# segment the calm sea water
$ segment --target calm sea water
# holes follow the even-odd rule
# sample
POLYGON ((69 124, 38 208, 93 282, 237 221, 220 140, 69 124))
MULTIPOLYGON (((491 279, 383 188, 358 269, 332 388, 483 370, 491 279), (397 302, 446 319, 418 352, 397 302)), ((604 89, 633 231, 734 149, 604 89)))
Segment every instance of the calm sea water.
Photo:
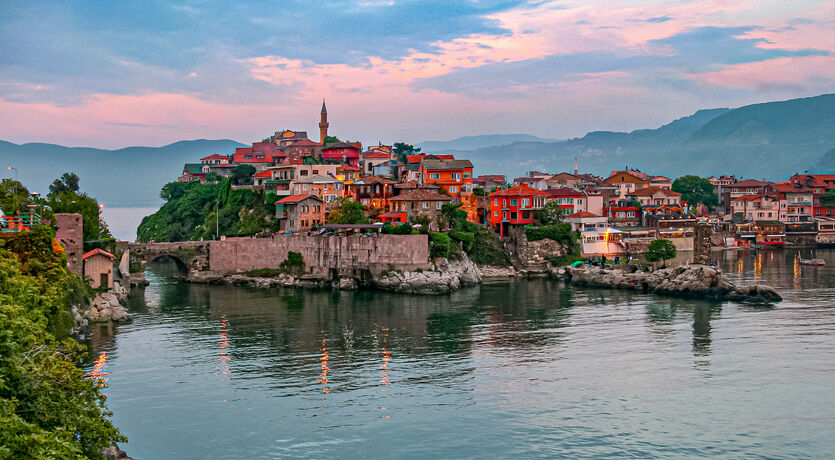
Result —
POLYGON ((108 225, 111 232, 117 239, 128 241, 135 241, 136 237, 136 231, 143 218, 156 212, 160 208, 154 207, 145 207, 123 208, 104 206, 102 213, 102 217, 108 225))
POLYGON ((829 264, 821 268, 796 266, 793 251, 746 251, 717 254, 727 272, 739 282, 763 282, 778 288, 786 300, 772 308, 663 298, 616 291, 572 288, 550 279, 487 284, 439 297, 406 296, 379 292, 331 292, 190 285, 164 277, 165 266, 147 274, 151 284, 130 299, 135 321, 114 331, 103 326, 94 331, 94 353, 106 353, 107 393, 115 422, 131 440, 122 447, 136 458, 351 458, 666 457, 831 457, 835 447, 835 251, 818 251, 829 264))

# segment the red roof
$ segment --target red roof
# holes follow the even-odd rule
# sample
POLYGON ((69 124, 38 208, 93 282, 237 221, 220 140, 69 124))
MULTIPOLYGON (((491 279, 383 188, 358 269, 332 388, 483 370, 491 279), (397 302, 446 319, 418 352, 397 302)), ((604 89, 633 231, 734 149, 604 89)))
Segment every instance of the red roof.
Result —
POLYGON ((566 216, 566 218, 583 218, 598 217, 602 217, 595 214, 587 211, 580 211, 582 212, 577 212, 566 216))
POLYGON ((322 145, 309 139, 304 139, 291 144, 292 147, 303 146, 317 146, 322 145))
POLYGON ((364 159, 365 158, 391 158, 390 154, 385 153, 381 152, 367 152, 363 154, 364 159))
POLYGON ((321 199, 314 195, 291 195, 275 202, 278 204, 297 203, 305 199, 310 198, 317 199, 315 200, 321 201, 321 199))
POLYGON ((517 196, 521 197, 528 196, 548 196, 549 193, 535 189, 525 184, 521 184, 521 185, 502 190, 497 191, 488 196, 517 196))
POLYGON ((228 160, 228 156, 217 154, 213 154, 208 156, 201 158, 201 161, 208 160, 228 160))
POLYGON ((262 171, 257 173, 252 176, 254 178, 259 178, 266 177, 268 178, 272 176, 272 175, 271 171, 262 171))
POLYGON ((408 211, 390 211, 379 215, 378 217, 398 217, 408 213, 406 212, 408 211))
POLYGON ((770 182, 766 182, 753 179, 749 179, 745 180, 742 180, 735 183, 729 184, 723 187, 729 188, 746 187, 759 187, 768 186, 770 182))
POLYGON ((98 248, 96 248, 84 254, 83 254, 82 258, 83 260, 87 260, 89 258, 98 254, 108 257, 112 259, 116 259, 116 256, 108 252, 98 248))
POLYGON ((583 194, 571 188, 565 187, 558 188, 546 189, 546 193, 552 197, 582 197, 583 194))

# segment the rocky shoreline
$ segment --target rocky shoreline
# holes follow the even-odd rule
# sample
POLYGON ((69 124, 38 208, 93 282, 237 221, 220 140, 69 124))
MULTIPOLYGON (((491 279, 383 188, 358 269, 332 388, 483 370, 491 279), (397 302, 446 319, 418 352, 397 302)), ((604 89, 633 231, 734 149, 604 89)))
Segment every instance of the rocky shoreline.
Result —
POLYGON ((114 286, 111 290, 97 293, 89 305, 73 306, 71 309, 74 324, 70 331, 70 335, 82 341, 89 335, 90 323, 111 321, 117 324, 124 324, 129 323, 133 320, 125 307, 128 295, 128 290, 117 281, 114 281, 114 286))
POLYGON ((604 269, 586 266, 574 267, 566 267, 563 276, 571 285, 625 289, 668 296, 737 301, 762 304, 781 302, 782 298, 773 288, 762 285, 738 286, 728 280, 719 268, 695 264, 681 267, 660 269, 650 273, 638 271, 634 272, 618 269, 604 269))

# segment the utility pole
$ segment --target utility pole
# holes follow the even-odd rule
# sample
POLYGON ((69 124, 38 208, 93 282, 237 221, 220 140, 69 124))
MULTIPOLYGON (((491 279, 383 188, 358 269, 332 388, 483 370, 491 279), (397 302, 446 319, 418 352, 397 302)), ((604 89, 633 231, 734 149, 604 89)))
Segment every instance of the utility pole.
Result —
POLYGON ((220 239, 219 238, 219 214, 218 210, 219 204, 219 200, 216 199, 216 240, 220 239))

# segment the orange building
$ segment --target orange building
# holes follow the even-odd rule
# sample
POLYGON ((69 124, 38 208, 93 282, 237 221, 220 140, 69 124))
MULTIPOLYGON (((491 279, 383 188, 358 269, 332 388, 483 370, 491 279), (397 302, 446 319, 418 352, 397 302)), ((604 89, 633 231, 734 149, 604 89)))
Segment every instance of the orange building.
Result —
POLYGON ((473 186, 473 164, 468 160, 444 159, 425 159, 421 162, 420 171, 420 177, 423 183, 427 183, 437 185, 443 193, 448 194, 452 199, 453 203, 462 203, 462 208, 467 214, 467 219, 472 222, 478 222, 477 209, 477 198, 472 194, 473 186))

